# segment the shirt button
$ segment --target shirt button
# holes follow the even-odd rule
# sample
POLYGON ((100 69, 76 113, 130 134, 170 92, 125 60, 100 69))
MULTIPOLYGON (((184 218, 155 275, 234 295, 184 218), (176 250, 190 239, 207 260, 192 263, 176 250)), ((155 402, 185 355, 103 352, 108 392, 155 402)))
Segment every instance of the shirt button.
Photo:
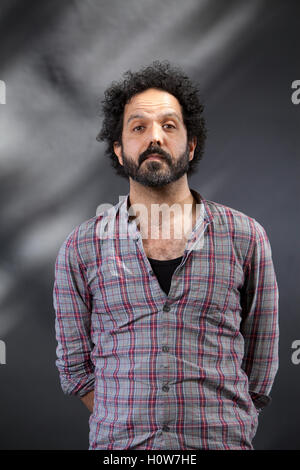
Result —
POLYGON ((162 388, 163 391, 168 392, 169 391, 169 387, 166 385, 165 384, 162 388))
POLYGON ((162 429, 162 430, 166 432, 170 431, 170 430, 169 426, 165 425, 164 425, 162 429))
POLYGON ((163 311, 168 312, 170 311, 170 306, 167 304, 165 304, 163 308, 163 311))
POLYGON ((163 346, 162 349, 163 352, 168 352, 169 351, 169 347, 167 346, 163 346))

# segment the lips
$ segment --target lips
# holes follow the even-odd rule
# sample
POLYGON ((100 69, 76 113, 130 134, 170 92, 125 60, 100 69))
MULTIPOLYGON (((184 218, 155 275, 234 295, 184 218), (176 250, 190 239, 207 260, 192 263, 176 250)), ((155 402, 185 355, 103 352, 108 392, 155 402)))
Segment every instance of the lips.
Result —
POLYGON ((150 154, 147 158, 146 160, 151 159, 160 159, 160 160, 164 158, 160 155, 158 154, 150 154))

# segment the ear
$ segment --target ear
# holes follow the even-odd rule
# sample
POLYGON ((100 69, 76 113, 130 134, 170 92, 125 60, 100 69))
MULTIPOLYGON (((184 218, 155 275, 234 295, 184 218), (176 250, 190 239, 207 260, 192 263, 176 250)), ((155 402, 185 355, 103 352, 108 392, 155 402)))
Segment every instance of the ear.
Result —
POLYGON ((120 143, 116 141, 115 141, 113 145, 114 147, 114 151, 119 161, 120 165, 122 165, 123 167, 122 152, 122 148, 120 143))
POLYGON ((197 139, 195 136, 189 141, 188 146, 189 144, 189 158, 190 162, 192 160, 194 156, 194 152, 197 144, 197 139))

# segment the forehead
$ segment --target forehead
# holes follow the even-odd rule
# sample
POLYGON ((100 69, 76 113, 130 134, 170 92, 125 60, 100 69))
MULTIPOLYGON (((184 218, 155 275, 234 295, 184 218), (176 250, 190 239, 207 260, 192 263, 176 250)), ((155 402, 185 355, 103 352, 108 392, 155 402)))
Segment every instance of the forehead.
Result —
POLYGON ((141 112, 146 115, 159 114, 163 112, 174 112, 178 114, 182 118, 181 106, 178 100, 171 94, 165 91, 151 88, 132 97, 130 101, 125 105, 124 112, 124 117, 125 119, 133 113, 137 112, 141 112))

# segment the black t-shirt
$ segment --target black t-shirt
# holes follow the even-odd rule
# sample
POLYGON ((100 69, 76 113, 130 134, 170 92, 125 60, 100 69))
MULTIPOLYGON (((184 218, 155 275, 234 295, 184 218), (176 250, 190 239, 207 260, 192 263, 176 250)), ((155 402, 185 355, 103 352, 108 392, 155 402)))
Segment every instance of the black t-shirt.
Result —
POLYGON ((182 256, 176 259, 168 260, 159 260, 153 259, 148 257, 149 261, 161 287, 168 296, 170 288, 172 276, 177 266, 180 264, 183 257, 182 256))

